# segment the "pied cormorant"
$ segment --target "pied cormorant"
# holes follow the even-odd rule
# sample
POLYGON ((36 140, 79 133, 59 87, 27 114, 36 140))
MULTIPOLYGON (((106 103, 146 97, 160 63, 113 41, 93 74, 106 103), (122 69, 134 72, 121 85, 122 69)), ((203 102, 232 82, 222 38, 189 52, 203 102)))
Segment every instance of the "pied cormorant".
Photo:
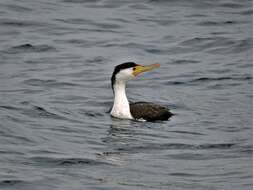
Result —
POLYGON ((126 85, 127 81, 135 78, 139 74, 148 71, 161 66, 157 63, 145 66, 140 65, 133 62, 127 62, 116 66, 112 75, 111 80, 111 85, 113 90, 114 96, 114 101, 113 106, 110 112, 111 116, 118 118, 125 119, 129 119, 149 121, 162 120, 168 120, 173 114, 167 108, 153 103, 147 102, 143 102, 129 103, 126 94, 126 85))

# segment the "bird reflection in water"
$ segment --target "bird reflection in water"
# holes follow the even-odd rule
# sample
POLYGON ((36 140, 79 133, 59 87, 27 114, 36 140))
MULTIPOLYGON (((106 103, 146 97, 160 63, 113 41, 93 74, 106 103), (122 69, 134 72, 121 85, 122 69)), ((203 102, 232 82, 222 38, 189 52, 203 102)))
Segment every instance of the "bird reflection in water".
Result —
POLYGON ((131 146, 138 140, 136 136, 137 132, 136 130, 137 128, 136 121, 128 120, 123 120, 115 118, 112 118, 112 123, 109 129, 106 137, 101 140, 107 145, 107 151, 100 153, 97 154, 97 158, 115 165, 123 165, 127 163, 129 159, 129 153, 126 151, 124 151, 125 147, 131 146))

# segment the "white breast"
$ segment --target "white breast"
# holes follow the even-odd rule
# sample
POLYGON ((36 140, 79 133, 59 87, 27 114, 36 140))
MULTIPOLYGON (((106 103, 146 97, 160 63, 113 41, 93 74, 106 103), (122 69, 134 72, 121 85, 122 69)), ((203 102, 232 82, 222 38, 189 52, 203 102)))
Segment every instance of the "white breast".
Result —
POLYGON ((126 76, 126 71, 121 73, 117 76, 122 80, 116 80, 114 86, 113 85, 114 93, 114 102, 113 107, 111 111, 111 115, 118 118, 125 119, 133 119, 133 118, 130 112, 129 102, 128 101, 125 90, 126 88, 126 83, 129 78, 125 77, 126 76))
POLYGON ((116 106, 114 107, 113 108, 111 112, 111 115, 114 117, 124 119, 133 119, 133 118, 130 112, 130 109, 126 107, 127 106, 121 107, 116 106))

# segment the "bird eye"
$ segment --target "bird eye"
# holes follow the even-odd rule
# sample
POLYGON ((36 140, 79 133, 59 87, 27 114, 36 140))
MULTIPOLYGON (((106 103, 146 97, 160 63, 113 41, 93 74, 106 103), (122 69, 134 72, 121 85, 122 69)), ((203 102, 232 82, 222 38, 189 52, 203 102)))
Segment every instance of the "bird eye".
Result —
POLYGON ((135 66, 133 69, 134 70, 136 70, 135 66))

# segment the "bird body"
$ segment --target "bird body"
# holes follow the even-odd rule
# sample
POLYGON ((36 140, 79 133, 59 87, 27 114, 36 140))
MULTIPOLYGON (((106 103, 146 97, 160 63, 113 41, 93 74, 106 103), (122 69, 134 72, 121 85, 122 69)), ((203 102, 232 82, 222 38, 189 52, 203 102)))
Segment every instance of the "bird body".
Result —
POLYGON ((172 115, 172 114, 166 107, 162 106, 149 102, 136 102, 130 104, 130 111, 132 116, 137 120, 153 121, 160 120, 168 120, 172 115))
POLYGON ((143 102, 129 103, 126 94, 126 85, 127 81, 134 79, 137 75, 143 72, 149 71, 155 68, 160 66, 160 64, 154 64, 147 66, 142 66, 132 62, 129 62, 116 66, 112 75, 111 80, 112 87, 114 94, 114 102, 110 114, 114 117, 122 119, 126 119, 143 120, 147 121, 164 120, 168 120, 173 114, 165 107, 148 102, 143 102))

